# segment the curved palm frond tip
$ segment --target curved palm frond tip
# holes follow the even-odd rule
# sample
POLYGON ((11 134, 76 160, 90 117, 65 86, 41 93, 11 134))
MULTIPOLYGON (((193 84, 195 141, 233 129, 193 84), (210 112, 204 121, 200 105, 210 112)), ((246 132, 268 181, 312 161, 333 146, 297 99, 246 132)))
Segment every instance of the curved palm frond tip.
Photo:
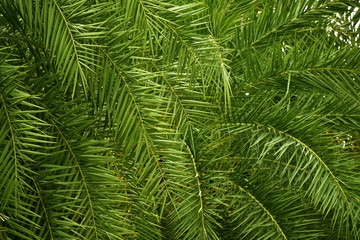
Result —
POLYGON ((0 239, 96 239, 100 240, 159 239, 307 239, 360 239, 360 161, 360 114, 359 103, 360 95, 359 2, 349 0, 294 1, 290 0, 201 0, 197 1, 169 0, 118 0, 110 1, 46 0, 38 1, 3 0, 0 6, 0 239))

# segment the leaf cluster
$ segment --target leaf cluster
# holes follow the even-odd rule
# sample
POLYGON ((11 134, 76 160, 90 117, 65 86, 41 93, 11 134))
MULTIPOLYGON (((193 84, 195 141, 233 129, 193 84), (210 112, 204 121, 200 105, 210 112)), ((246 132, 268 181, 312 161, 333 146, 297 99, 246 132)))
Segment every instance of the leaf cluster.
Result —
POLYGON ((259 0, 40 0, 36 1, 2 0, 0 7, 0 239, 190 239, 360 239, 360 150, 360 114, 359 13, 360 3, 352 0, 259 0))

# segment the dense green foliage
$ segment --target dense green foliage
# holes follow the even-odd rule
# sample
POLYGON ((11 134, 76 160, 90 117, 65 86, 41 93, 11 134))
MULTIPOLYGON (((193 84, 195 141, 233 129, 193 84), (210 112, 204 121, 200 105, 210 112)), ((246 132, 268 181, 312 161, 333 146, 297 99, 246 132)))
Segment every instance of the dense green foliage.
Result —
POLYGON ((0 239, 8 240, 23 239, 149 239, 225 239, 305 239, 360 239, 360 60, 359 35, 360 13, 358 0, 112 0, 0 0, 0 239))

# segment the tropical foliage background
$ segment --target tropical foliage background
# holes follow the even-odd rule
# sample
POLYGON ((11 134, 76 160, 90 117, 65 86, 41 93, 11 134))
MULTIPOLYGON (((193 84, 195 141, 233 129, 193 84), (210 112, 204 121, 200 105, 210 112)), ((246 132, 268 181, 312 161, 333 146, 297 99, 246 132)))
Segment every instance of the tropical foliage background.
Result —
POLYGON ((355 0, 114 0, 0 0, 0 239, 221 239, 360 239, 360 51, 359 46, 360 2, 355 0))

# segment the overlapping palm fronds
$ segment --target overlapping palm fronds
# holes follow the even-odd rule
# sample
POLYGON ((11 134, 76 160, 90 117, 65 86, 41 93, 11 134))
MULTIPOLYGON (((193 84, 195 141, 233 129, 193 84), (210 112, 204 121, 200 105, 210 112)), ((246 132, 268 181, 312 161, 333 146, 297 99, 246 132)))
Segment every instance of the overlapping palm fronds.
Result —
POLYGON ((44 0, 38 1, 3 0, 0 6, 0 239, 251 239, 360 239, 360 186, 359 160, 360 90, 359 39, 359 2, 350 0, 326 1, 262 0, 258 1, 240 0, 116 0, 112 1, 44 0))

